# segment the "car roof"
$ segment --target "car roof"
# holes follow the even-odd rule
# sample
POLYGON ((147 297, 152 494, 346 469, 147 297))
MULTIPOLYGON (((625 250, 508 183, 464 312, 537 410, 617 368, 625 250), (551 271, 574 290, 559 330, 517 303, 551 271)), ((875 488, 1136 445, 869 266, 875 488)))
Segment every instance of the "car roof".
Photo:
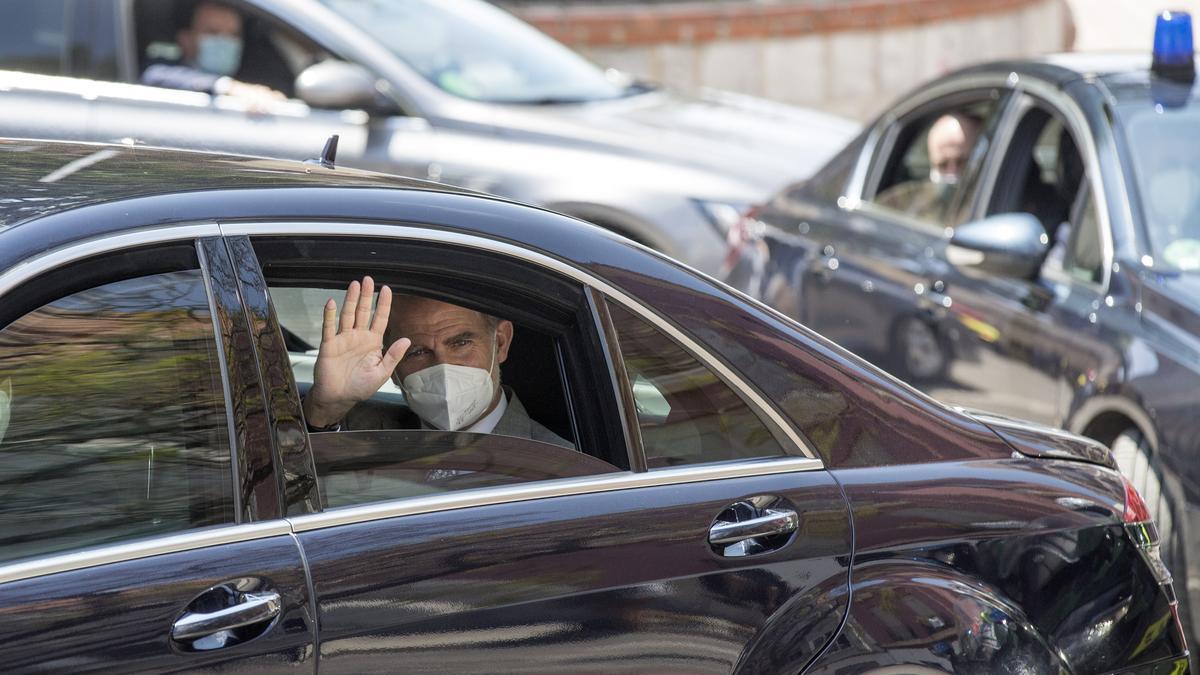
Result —
POLYGON ((4 158, 0 182, 0 273, 42 253, 89 240, 149 228, 246 221, 414 224, 516 243, 583 265, 624 265, 656 275, 697 274, 646 248, 590 223, 534 206, 442 184, 351 169, 332 168, 292 161, 136 146, 0 138, 0 157, 4 158))
MULTIPOLYGON (((445 185, 346 168, 328 168, 322 165, 267 158, 148 147, 139 145, 80 143, 44 140, 0 139, 0 157, 5 157, 0 175, 0 232, 64 211, 95 204, 163 194, 203 190, 241 189, 254 187, 359 186, 462 192, 466 191, 445 185)), ((314 147, 313 156, 320 155, 320 148, 314 147)))
MULTIPOLYGON (((1080 79, 1097 79, 1109 83, 1148 85, 1156 78, 1151 70, 1152 58, 1150 52, 1073 52, 1046 55, 1035 59, 1007 60, 989 62, 965 67, 947 76, 956 76, 982 73, 995 74, 1015 73, 1019 76, 1032 76, 1059 87, 1080 79)), ((1200 71, 1200 59, 1196 62, 1200 71)))

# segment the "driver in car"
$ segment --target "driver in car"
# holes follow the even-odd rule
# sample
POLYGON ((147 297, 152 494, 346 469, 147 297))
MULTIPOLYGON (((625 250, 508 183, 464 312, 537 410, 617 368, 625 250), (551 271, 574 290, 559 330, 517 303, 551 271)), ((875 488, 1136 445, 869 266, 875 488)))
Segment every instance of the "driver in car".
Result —
POLYGON ((314 369, 313 384, 303 402, 304 415, 311 430, 406 428, 401 414, 389 417, 356 408, 357 404, 372 397, 389 378, 403 390, 407 403, 425 428, 522 437, 571 449, 575 447, 531 418, 513 391, 500 383, 500 364, 506 360, 513 336, 513 323, 459 306, 423 297, 393 294, 386 285, 381 288, 374 317, 370 314, 375 282, 369 276, 349 284, 339 319, 336 303, 332 298, 324 305, 321 342, 314 369))
POLYGON ((150 64, 141 75, 141 83, 145 85, 202 92, 218 95, 225 95, 241 100, 250 110, 264 110, 273 102, 285 100, 285 94, 265 86, 232 79, 241 66, 243 45, 243 19, 237 10, 214 0, 202 0, 193 9, 189 26, 179 31, 176 38, 181 55, 180 61, 161 61, 150 64))

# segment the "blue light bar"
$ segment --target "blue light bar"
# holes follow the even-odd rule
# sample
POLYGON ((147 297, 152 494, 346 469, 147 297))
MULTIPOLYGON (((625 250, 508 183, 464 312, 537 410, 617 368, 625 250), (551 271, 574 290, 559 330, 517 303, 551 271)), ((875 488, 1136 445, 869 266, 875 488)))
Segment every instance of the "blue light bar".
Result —
POLYGON ((1154 44, 1152 70, 1156 74, 1173 79, 1183 79, 1192 80, 1195 76, 1193 34, 1190 14, 1184 12, 1164 11, 1157 17, 1154 44))

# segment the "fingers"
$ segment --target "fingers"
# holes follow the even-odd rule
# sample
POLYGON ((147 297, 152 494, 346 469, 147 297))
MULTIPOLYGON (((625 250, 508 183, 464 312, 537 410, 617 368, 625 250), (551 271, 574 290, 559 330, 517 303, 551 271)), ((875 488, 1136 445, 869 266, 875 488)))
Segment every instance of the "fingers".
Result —
POLYGON ((390 314, 392 294, 389 287, 385 285, 381 289, 379 293, 379 298, 376 304, 376 312, 371 324, 370 330, 380 335, 384 334, 387 326, 390 314))
POLYGON ((337 314, 336 303, 331 297, 326 303, 323 310, 322 329, 322 334, 321 339, 322 343, 326 342, 334 338, 336 334, 336 316, 337 314))
POLYGON ((382 364, 389 374, 393 372, 396 366, 403 357, 411 345, 411 340, 407 338, 400 338, 393 343, 383 357, 382 364))
POLYGON ((352 281, 349 285, 344 300, 340 318, 338 333, 352 329, 354 325, 354 320, 360 296, 360 286, 358 281, 352 281))
POLYGON ((374 284, 373 279, 369 276, 365 276, 362 281, 361 288, 361 296, 355 314, 354 328, 364 330, 368 328, 371 310, 371 305, 374 294, 374 284))

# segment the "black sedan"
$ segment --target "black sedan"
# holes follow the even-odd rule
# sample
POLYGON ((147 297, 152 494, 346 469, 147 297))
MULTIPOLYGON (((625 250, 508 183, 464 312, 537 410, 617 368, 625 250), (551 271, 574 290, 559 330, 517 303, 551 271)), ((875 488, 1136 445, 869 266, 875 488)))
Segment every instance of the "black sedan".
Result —
MULTIPOLYGON (((1183 672, 1187 651, 1151 514, 1101 445, 1016 422, 978 419, 941 406, 798 325, 628 240, 557 214, 440 186, 326 167, 130 147, 4 141, 0 232, 0 660, 9 671, 478 672, 1183 672), (426 422, 336 427, 303 417, 313 356, 330 334, 319 329, 325 301, 366 275, 404 295, 449 304, 511 326, 500 371, 510 410, 519 398, 542 434, 448 431, 426 422)), ((405 420, 422 411, 408 378, 358 404, 380 420, 405 420)))
POLYGON ((1190 595, 1191 623, 1200 632, 1200 324, 1200 95, 1189 72, 1152 72, 1150 57, 1070 55, 1036 62, 996 63, 963 70, 932 82, 895 105, 811 181, 783 192, 737 227, 727 264, 734 283, 799 321, 947 403, 1064 428, 1110 445, 1121 468, 1151 504, 1180 593, 1190 595))

